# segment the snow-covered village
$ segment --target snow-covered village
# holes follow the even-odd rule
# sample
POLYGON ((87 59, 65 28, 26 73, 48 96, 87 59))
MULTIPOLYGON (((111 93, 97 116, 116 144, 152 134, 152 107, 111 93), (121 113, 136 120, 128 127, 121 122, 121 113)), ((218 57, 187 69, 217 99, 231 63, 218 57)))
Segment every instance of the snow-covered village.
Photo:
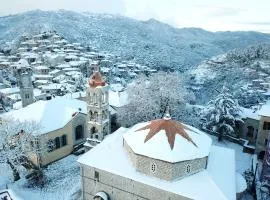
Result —
POLYGON ((142 1, 128 0, 118 1, 74 0, 44 1, 26 0, 22 2, 11 0, 1 3, 0 10, 0 200, 212 200, 270 200, 270 32, 269 23, 262 20, 269 15, 269 1, 263 0, 260 4, 250 1, 237 0, 228 5, 228 1, 218 0, 217 4, 207 0, 202 5, 194 2, 150 0, 142 1))

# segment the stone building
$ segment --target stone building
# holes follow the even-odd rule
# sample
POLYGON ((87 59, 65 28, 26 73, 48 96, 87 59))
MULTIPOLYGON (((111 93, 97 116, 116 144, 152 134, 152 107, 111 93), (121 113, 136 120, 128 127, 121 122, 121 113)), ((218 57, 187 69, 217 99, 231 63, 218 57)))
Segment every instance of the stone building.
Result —
POLYGON ((265 149, 268 141, 267 140, 267 139, 270 135, 270 104, 266 104, 261 107, 261 108, 258 112, 259 117, 260 115, 259 125, 259 129, 256 144, 256 153, 260 154, 259 155, 259 157, 263 157, 263 156, 265 153, 265 149))
POLYGON ((106 200, 185 200, 190 199, 225 200, 231 200, 236 199, 237 192, 236 185, 237 184, 235 172, 235 159, 233 150, 212 145, 212 140, 207 134, 197 129, 173 120, 168 115, 163 119, 159 119, 144 123, 140 123, 130 128, 120 128, 114 133, 107 137, 98 145, 80 157, 78 161, 81 166, 81 175, 83 198, 85 200, 95 199, 106 200))
POLYGON ((32 70, 28 64, 29 63, 25 60, 20 60, 18 64, 17 70, 17 74, 18 84, 20 88, 20 93, 22 102, 22 106, 24 107, 34 102, 33 86, 32 81, 32 70))
POLYGON ((84 101, 73 99, 67 99, 63 97, 58 97, 48 101, 39 101, 20 109, 11 111, 4 114, 0 115, 0 120, 7 120, 11 119, 29 122, 29 123, 34 122, 37 124, 38 128, 34 134, 33 132, 33 138, 35 138, 35 143, 42 147, 42 153, 39 155, 33 151, 29 153, 32 162, 37 165, 45 166, 66 156, 72 153, 76 147, 81 145, 85 142, 87 135, 87 107, 84 101))
POLYGON ((109 99, 109 87, 102 78, 100 73, 97 71, 95 71, 89 80, 89 86, 87 90, 87 111, 89 119, 88 124, 88 129, 89 137, 87 140, 86 147, 90 147, 90 148, 98 143, 103 140, 106 135, 110 134, 110 122, 109 99))

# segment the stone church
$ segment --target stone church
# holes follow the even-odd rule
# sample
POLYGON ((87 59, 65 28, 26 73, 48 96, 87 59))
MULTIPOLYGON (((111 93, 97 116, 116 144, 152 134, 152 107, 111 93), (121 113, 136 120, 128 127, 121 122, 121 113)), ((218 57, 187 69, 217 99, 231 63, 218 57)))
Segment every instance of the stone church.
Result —
POLYGON ((174 120, 168 114, 163 118, 137 124, 130 128, 120 128, 115 132, 106 138, 98 145, 80 157, 78 161, 81 167, 81 173, 83 200, 180 200, 194 199, 209 200, 234 200, 240 192, 237 188, 237 181, 235 169, 235 155, 233 150, 212 145, 212 139, 205 133, 197 129, 174 120))

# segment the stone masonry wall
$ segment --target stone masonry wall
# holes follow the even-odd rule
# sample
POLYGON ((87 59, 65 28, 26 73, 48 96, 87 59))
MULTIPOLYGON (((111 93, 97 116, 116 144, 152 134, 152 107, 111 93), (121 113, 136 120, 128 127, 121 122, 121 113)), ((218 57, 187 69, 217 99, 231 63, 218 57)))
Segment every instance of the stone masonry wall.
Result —
POLYGON ((82 165, 81 171, 83 188, 83 199, 88 200, 92 199, 95 194, 102 191, 108 194, 110 200, 186 200, 190 199, 173 193, 156 188, 127 178, 101 170, 93 168, 88 166, 82 165), (99 180, 95 179, 95 172, 99 174, 99 180))
POLYGON ((144 156, 136 154, 135 154, 125 141, 123 141, 124 147, 127 153, 129 158, 133 165, 136 169, 138 171, 148 175, 157 177, 166 180, 174 180, 182 178, 188 175, 190 175, 198 172, 206 168, 207 162, 207 157, 191 160, 174 163, 172 163, 156 159, 151 158, 144 156), (151 170, 154 164, 155 171, 151 170))

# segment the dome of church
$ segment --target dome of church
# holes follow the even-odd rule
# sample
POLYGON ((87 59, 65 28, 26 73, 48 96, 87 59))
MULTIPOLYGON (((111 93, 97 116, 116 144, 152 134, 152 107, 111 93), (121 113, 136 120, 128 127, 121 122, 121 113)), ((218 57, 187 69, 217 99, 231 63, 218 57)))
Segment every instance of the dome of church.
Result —
POLYGON ((89 80, 89 86, 94 88, 100 86, 105 86, 105 81, 103 80, 101 75, 99 71, 95 71, 89 80))
POLYGON ((191 126, 189 126, 174 120, 168 117, 163 119, 159 119, 144 123, 140 123, 132 127, 123 137, 125 142, 135 154, 144 156, 150 158, 164 161, 172 163, 208 157, 212 142, 211 138, 205 133, 191 126))

